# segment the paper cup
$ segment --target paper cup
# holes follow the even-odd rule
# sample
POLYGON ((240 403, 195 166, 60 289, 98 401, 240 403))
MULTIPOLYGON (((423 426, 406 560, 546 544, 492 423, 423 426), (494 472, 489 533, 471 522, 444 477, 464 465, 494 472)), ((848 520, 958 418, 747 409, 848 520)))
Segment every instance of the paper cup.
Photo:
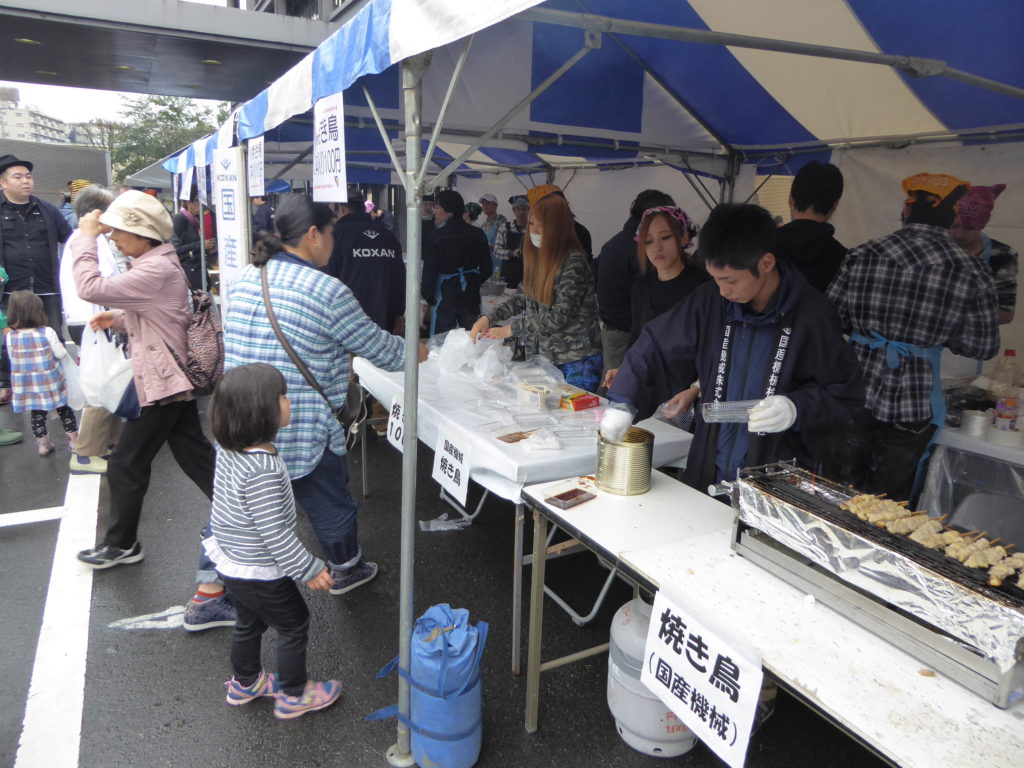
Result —
POLYGON ((990 412, 977 410, 965 410, 962 415, 961 429, 964 434, 973 437, 980 438, 984 438, 987 430, 993 421, 990 412))

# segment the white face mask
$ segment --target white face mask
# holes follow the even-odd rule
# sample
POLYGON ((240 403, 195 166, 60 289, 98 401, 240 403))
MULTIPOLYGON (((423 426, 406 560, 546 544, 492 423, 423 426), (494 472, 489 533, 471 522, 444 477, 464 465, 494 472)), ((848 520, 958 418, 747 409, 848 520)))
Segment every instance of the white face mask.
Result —
POLYGON ((530 232, 530 238, 532 243, 534 247, 539 248, 541 247, 542 235, 530 232))

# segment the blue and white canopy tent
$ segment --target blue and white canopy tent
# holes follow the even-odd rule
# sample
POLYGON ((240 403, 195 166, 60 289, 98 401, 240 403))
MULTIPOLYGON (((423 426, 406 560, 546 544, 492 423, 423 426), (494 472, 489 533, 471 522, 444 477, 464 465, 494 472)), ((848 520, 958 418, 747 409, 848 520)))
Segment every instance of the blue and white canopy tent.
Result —
MULTIPOLYGON (((847 191, 834 222, 841 238, 851 244, 895 229, 900 202, 899 179, 920 170, 953 173, 979 184, 1008 183, 990 227, 999 236, 1021 232, 1012 215, 1024 205, 1024 51, 1024 4, 1012 0, 983 0, 970 6, 921 0, 778 0, 769 4, 732 0, 503 0, 367 0, 332 36, 273 85, 239 108, 222 130, 167 161, 171 173, 210 161, 210 150, 263 135, 272 179, 289 163, 293 171, 311 149, 310 130, 301 134, 303 117, 318 99, 344 90, 349 174, 354 181, 386 178, 405 187, 408 242, 407 316, 416 317, 418 301, 420 191, 452 180, 471 197, 484 190, 507 196, 530 182, 572 183, 568 196, 583 220, 620 222, 635 191, 650 185, 668 189, 688 207, 751 196, 755 174, 791 173, 810 157, 829 158, 845 171, 847 191)), ((416 366, 406 374, 403 473, 401 660, 407 666, 412 610, 412 570, 416 453, 416 366)), ((402 725, 391 757, 397 765, 408 753, 408 731, 402 725)), ((416 355, 416 327, 410 323, 405 348, 410 359, 416 355)), ((408 712, 408 689, 400 683, 400 708, 408 712)), ((595 243, 612 233, 595 230, 595 243)))

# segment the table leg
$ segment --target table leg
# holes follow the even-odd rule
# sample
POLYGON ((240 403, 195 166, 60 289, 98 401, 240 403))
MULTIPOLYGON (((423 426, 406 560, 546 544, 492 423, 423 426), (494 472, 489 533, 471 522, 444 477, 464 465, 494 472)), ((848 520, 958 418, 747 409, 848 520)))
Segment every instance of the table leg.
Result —
POLYGON ((513 570, 513 605, 512 628, 512 675, 519 675, 521 670, 521 618, 523 551, 524 526, 525 508, 521 502, 515 505, 514 557, 513 570))
POLYGON ((369 427, 368 421, 360 425, 361 461, 362 489, 362 496, 363 500, 367 500, 368 494, 367 488, 368 484, 367 446, 367 432, 369 427))
POLYGON ((525 729, 529 734, 537 731, 539 703, 539 690, 541 666, 542 635, 546 539, 547 531, 547 520, 539 511, 534 511, 533 556, 531 585, 527 672, 527 683, 525 729))

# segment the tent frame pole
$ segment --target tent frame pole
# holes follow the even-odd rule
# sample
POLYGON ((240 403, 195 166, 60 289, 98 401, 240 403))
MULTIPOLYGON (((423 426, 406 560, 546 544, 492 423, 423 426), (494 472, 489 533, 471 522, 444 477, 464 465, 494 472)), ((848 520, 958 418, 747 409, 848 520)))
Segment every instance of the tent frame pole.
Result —
MULTIPOLYGON (((417 455, 418 441, 417 429, 421 244, 420 209, 422 197, 420 189, 416 184, 420 160, 422 124, 422 78, 430 64, 431 53, 412 56, 400 63, 405 113, 406 165, 404 172, 396 162, 396 171, 402 175, 406 194, 407 247, 406 258, 405 357, 403 418, 404 422, 402 474, 399 639, 399 669, 408 671, 410 667, 414 604, 414 559, 417 455)), ((386 756, 391 766, 411 766, 415 764, 411 752, 411 733, 407 724, 411 707, 411 686, 404 676, 398 675, 398 705, 397 742, 388 749, 386 756)))
POLYGON ((509 111, 490 128, 474 140, 472 144, 458 157, 454 159, 431 179, 429 186, 436 186, 439 181, 455 171, 491 137, 498 132, 520 112, 543 93, 592 50, 601 46, 601 40, 600 35, 586 32, 584 46, 509 111))
POLYGON ((458 59, 441 105, 439 113, 431 134, 430 141, 415 181, 416 189, 421 188, 429 165, 432 161, 434 150, 441 132, 454 91, 459 81, 475 35, 470 35, 466 39, 458 59))

